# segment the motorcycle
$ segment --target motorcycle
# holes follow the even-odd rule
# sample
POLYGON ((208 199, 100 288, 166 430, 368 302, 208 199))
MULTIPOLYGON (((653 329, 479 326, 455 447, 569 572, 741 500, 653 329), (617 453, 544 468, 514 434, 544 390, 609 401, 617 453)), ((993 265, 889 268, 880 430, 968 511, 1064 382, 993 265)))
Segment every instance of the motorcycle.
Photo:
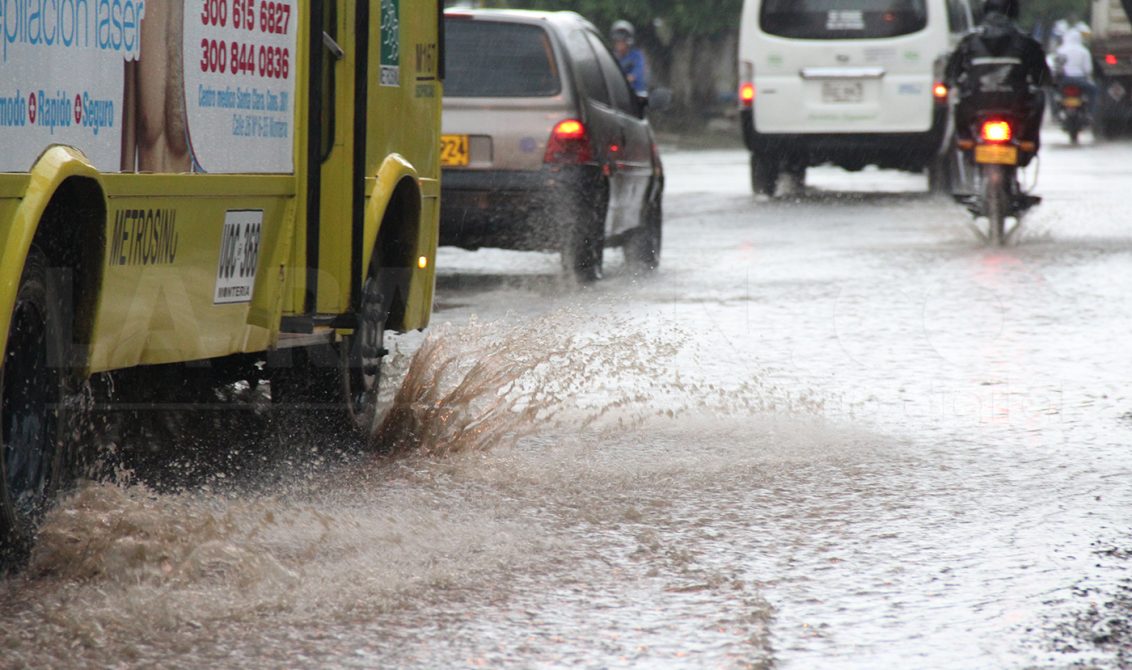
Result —
POLYGON ((1087 93, 1078 83, 1067 81, 1056 87, 1054 114, 1060 126, 1069 136, 1072 145, 1078 145, 1080 131, 1090 124, 1088 109, 1089 101, 1087 93))
POLYGON ((986 217, 989 229, 986 235, 976 227, 977 233, 993 245, 1003 245, 1020 228, 1022 215, 1042 199, 1024 192, 1018 178, 1019 168, 1024 158, 1036 155, 1037 147, 1034 142, 1023 140, 1018 137, 1020 119, 1016 113, 1005 111, 984 111, 976 116, 971 128, 970 139, 958 139, 958 147, 965 159, 960 162, 961 169, 974 170, 972 175, 960 175, 964 182, 972 186, 972 192, 955 195, 956 200, 965 205, 975 217, 986 217), (1008 232, 1005 227, 1007 218, 1015 218, 1015 224, 1008 232))

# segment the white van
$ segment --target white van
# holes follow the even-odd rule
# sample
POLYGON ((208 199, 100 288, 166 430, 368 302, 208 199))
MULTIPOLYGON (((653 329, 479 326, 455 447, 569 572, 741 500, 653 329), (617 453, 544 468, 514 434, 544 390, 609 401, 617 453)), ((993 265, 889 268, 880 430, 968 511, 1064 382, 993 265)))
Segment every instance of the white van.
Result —
POLYGON ((919 172, 927 169, 933 188, 946 188, 947 173, 944 144, 949 138, 949 94, 941 79, 946 58, 962 36, 976 26, 969 0, 744 0, 739 45, 740 105, 744 138, 751 155, 752 187, 756 193, 773 196, 780 174, 791 174, 801 183, 807 167, 829 163, 854 171, 869 165, 919 172))

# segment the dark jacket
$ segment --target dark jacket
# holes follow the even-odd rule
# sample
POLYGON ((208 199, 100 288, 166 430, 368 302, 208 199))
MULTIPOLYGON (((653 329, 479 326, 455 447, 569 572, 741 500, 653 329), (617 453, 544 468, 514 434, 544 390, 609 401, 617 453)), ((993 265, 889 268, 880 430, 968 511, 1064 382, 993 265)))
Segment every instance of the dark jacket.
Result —
POLYGON ((982 105, 1013 107, 1031 100, 1035 89, 1049 85, 1053 79, 1042 48, 1038 42, 1020 31, 1010 19, 998 12, 987 15, 979 29, 963 38, 949 59, 945 73, 947 83, 958 90, 960 99, 977 98, 982 105))

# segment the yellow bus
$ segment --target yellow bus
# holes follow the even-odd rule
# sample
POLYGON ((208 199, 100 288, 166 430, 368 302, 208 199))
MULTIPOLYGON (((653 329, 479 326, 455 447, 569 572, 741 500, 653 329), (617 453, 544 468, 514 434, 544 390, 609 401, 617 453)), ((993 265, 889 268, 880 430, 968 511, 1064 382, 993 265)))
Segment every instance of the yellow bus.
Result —
POLYGON ((273 394, 301 402, 336 397, 344 423, 372 433, 385 332, 424 329, 431 315, 438 216, 440 110, 443 74, 442 1, 398 0, 0 0, 0 335, 4 353, 0 387, 0 553, 26 548, 38 519, 67 473, 79 394, 94 376, 148 366, 227 361, 248 366, 274 358, 273 394))

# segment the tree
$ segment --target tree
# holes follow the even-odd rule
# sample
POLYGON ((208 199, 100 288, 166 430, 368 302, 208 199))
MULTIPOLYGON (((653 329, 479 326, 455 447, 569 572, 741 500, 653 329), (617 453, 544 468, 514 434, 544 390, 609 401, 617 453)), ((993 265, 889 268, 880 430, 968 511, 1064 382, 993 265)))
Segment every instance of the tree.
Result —
POLYGON ((637 42, 647 55, 653 85, 660 84, 673 90, 674 110, 667 117, 695 123, 718 105, 719 92, 714 78, 702 74, 706 72, 715 72, 720 62, 732 63, 736 57, 727 46, 736 34, 743 0, 479 0, 481 6, 575 11, 589 19, 605 34, 615 20, 626 19, 635 25, 637 42))
POLYGON ((1026 26, 1033 26, 1039 22, 1048 27, 1052 22, 1075 14, 1080 18, 1088 21, 1091 4, 1089 0, 1031 0, 1022 4, 1022 10, 1021 23, 1026 26))

